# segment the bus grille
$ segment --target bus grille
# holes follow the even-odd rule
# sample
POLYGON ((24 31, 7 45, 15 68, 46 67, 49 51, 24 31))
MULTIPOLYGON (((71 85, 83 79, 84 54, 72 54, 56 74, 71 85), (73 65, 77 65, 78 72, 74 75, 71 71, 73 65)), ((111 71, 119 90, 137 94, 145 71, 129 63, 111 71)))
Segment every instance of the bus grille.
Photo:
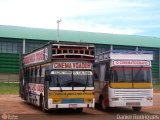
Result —
POLYGON ((124 99, 122 100, 141 100, 147 96, 151 96, 152 95, 151 90, 143 90, 145 89, 141 90, 136 90, 138 89, 135 90, 131 89, 133 90, 129 89, 125 89, 127 90, 122 89, 124 90, 117 89, 113 92, 115 93, 115 97, 120 97, 124 99))

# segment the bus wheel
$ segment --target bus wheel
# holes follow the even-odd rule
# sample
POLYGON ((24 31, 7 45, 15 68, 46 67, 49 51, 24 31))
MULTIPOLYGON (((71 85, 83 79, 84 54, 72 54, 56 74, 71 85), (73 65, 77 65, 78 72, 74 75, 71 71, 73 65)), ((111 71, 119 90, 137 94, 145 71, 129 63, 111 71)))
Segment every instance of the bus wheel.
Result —
POLYGON ((76 112, 77 112, 81 113, 83 110, 83 108, 76 108, 76 112))
POLYGON ((27 93, 26 98, 26 103, 30 105, 31 104, 30 101, 29 93, 27 93))
POLYGON ((132 107, 133 111, 139 112, 140 110, 141 112, 141 107, 132 107))
POLYGON ((107 110, 106 109, 106 107, 104 103, 104 99, 102 97, 100 100, 100 106, 103 111, 107 110))
POLYGON ((39 106, 42 110, 43 98, 40 94, 39 102, 39 106))
POLYGON ((45 103, 43 99, 42 106, 42 111, 44 112, 48 112, 48 111, 45 107, 45 103))

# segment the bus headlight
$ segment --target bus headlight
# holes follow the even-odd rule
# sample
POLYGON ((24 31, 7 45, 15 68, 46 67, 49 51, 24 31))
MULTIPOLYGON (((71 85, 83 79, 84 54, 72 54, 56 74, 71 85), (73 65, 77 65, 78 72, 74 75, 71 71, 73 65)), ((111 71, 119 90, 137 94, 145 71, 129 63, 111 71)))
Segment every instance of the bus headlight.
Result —
POLYGON ((85 99, 85 103, 88 104, 92 103, 94 101, 91 99, 85 99))
POLYGON ((61 99, 53 99, 52 102, 54 104, 60 104, 61 103, 61 99))
POLYGON ((111 98, 112 101, 118 101, 120 99, 116 97, 115 98, 111 98))
POLYGON ((146 99, 151 101, 152 100, 154 99, 151 97, 147 97, 146 99))

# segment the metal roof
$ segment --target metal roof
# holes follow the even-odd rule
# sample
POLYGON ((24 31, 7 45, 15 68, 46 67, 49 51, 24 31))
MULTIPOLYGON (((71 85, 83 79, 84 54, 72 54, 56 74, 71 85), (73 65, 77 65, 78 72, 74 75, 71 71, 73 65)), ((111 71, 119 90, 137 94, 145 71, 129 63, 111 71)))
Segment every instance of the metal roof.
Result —
MULTIPOLYGON (((122 45, 131 46, 139 46, 150 47, 154 47, 159 48, 160 46, 160 38, 155 37, 151 37, 134 35, 128 35, 110 34, 106 33, 88 32, 76 31, 64 30, 60 30, 60 41, 79 42, 91 43, 102 44, 122 45)), ((0 37, 7 38, 11 38, 28 39, 39 40, 56 41, 57 37, 57 30, 55 29, 49 29, 31 28, 14 26, 0 25, 0 37)))

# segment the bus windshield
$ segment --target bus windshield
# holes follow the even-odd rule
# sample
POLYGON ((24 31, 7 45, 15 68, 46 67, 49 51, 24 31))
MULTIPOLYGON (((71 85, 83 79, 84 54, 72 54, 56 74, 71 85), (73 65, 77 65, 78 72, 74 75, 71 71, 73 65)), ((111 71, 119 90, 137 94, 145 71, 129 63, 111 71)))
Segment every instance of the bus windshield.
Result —
POLYGON ((152 75, 151 74, 151 68, 147 67, 113 67, 112 69, 112 73, 111 82, 130 82, 141 83, 145 83, 143 82, 147 83, 151 82, 152 75))
POLYGON ((51 80, 49 84, 50 87, 92 87, 93 85, 92 72, 90 71, 52 71, 51 74, 51 80))

